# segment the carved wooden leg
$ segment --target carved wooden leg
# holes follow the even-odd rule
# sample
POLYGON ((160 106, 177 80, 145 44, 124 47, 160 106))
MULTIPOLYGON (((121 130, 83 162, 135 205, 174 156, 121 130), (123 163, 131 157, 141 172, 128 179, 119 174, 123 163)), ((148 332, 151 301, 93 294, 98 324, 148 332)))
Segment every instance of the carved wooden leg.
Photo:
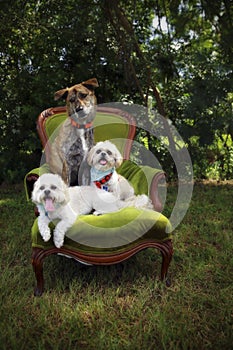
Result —
POLYGON ((168 270, 172 257, 173 253, 173 249, 172 242, 170 239, 169 241, 163 242, 163 243, 160 248, 161 248, 160 250, 162 255, 162 259, 161 274, 161 281, 165 281, 167 287, 168 285, 168 288, 171 284, 170 278, 167 277, 168 270))
POLYGON ((34 295, 36 296, 40 296, 43 294, 44 288, 43 268, 43 261, 45 257, 43 249, 37 248, 33 248, 32 257, 32 264, 35 274, 37 282, 37 284, 34 290, 34 295))

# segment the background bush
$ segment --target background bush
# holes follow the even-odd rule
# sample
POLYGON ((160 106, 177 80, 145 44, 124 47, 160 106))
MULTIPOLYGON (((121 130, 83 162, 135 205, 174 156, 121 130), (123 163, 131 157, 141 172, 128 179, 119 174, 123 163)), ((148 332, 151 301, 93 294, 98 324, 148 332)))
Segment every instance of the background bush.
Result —
MULTIPOLYGON (((0 137, 1 167, 0 182, 16 182, 21 181, 26 171, 38 165, 40 157, 40 145, 36 132, 35 124, 37 116, 43 109, 54 106, 53 96, 55 91, 95 76, 100 84, 97 95, 99 103, 115 101, 130 100, 141 105, 148 105, 148 97, 152 98, 151 106, 160 113, 170 118, 185 141, 193 161, 196 178, 231 178, 233 174, 233 152, 232 147, 233 129, 232 106, 233 95, 232 88, 232 8, 230 0, 210 2, 194 0, 181 1, 153 0, 134 1, 86 0, 51 1, 39 0, 10 0, 1 3, 0 14, 0 80, 0 137)), ((159 152, 160 160, 165 170, 169 169, 168 158, 165 151, 159 152)), ((149 138, 148 145, 151 150, 156 149, 156 140, 149 138)))

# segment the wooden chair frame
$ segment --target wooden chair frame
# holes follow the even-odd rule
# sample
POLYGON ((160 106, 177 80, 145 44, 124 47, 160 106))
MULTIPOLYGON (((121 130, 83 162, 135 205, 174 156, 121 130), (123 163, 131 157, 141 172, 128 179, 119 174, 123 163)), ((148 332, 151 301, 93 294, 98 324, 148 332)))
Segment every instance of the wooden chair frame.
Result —
MULTIPOLYGON (((137 253, 148 248, 155 248, 161 253, 162 261, 160 275, 161 281, 165 281, 166 285, 170 286, 170 280, 167 275, 169 266, 173 255, 173 246, 171 238, 166 240, 167 241, 158 242, 152 239, 144 239, 136 244, 132 247, 123 251, 109 253, 105 254, 95 254, 79 252, 68 248, 64 246, 59 249, 54 246, 54 247, 46 249, 38 248, 32 248, 32 263, 37 283, 34 292, 34 296, 41 296, 44 290, 43 263, 45 258, 51 255, 56 254, 63 255, 77 260, 81 262, 93 265, 110 265, 118 263, 128 259, 137 253)), ((97 107, 97 112, 118 115, 124 118, 128 121, 130 126, 123 157, 125 159, 129 159, 131 148, 135 134, 136 128, 134 118, 126 112, 113 108, 97 107)), ((48 139, 45 130, 46 119, 56 114, 63 113, 66 111, 66 107, 58 107, 56 108, 50 108, 42 112, 39 116, 37 122, 37 130, 42 143, 43 149, 47 144, 48 139)), ((150 191, 150 196, 156 210, 160 212, 162 209, 162 204, 159 197, 158 188, 159 183, 165 179, 165 173, 158 173, 152 180, 150 191)), ((26 182, 29 194, 32 191, 34 183, 38 177, 38 175, 31 173, 26 178, 26 182)), ((49 149, 47 149, 46 160, 49 156, 49 149)))

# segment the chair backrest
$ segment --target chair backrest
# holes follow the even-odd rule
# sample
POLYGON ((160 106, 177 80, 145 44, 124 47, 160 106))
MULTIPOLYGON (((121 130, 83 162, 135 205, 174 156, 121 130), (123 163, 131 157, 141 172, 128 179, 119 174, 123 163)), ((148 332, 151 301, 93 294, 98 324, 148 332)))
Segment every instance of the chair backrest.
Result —
MULTIPOLYGON (((94 139, 95 143, 100 141, 109 140, 115 144, 121 153, 124 159, 129 159, 131 149, 136 130, 136 124, 134 118, 128 113, 119 109, 100 106, 97 106, 96 115, 93 125, 94 129, 94 139)), ((56 107, 54 108, 50 108, 42 112, 39 116, 37 122, 37 130, 45 152, 45 153, 50 151, 46 146, 49 140, 53 139, 62 123, 67 118, 66 107, 56 107)), ((46 154, 46 159, 48 159, 48 154, 46 154)))

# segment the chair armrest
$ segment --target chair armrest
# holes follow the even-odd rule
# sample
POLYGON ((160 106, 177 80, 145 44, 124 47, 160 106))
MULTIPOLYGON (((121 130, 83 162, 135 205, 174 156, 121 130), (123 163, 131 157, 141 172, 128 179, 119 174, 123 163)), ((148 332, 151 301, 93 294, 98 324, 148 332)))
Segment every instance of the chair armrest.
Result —
POLYGON ((164 172, 160 172, 160 173, 155 174, 151 182, 149 195, 151 199, 153 204, 156 211, 161 212, 162 212, 163 206, 161 199, 159 195, 159 184, 163 184, 166 180, 166 176, 164 172))
POLYGON ((141 194, 145 194, 149 195, 151 199, 154 206, 155 210, 161 212, 163 206, 159 194, 158 185, 159 187, 160 182, 164 182, 165 178, 165 174, 161 169, 157 169, 149 166, 139 166, 129 160, 126 160, 122 163, 121 167, 117 169, 118 173, 125 177, 129 181, 133 187, 136 195, 141 194))
POLYGON ((34 184, 38 178, 40 176, 45 173, 49 173, 50 172, 49 167, 50 166, 46 163, 41 166, 41 167, 33 169, 28 173, 26 175, 24 179, 24 184, 26 196, 27 200, 30 200, 32 191, 33 191, 34 184))

